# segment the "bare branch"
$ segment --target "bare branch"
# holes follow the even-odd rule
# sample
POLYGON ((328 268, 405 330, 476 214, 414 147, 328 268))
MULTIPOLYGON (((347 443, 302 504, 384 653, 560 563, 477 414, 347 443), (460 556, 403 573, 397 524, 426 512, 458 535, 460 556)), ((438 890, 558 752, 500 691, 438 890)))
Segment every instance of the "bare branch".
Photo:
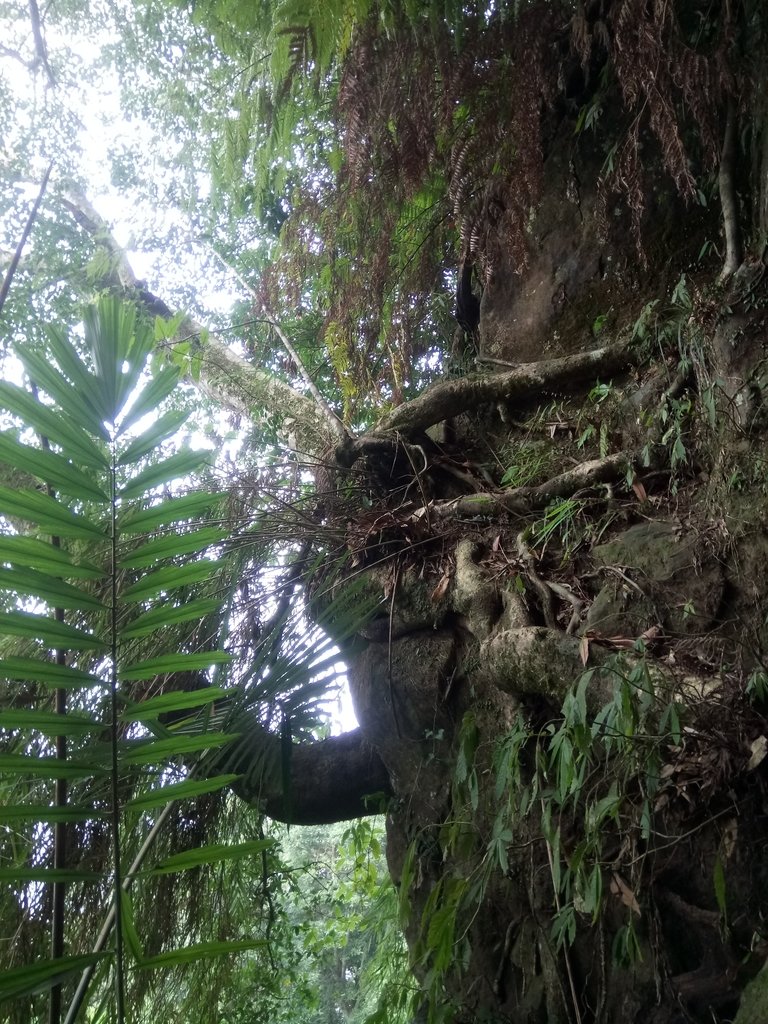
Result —
POLYGON ((1 312, 9 291, 13 278, 18 267, 22 252, 33 226, 49 180, 53 165, 53 160, 49 165, 44 176, 36 199, 31 210, 18 244, 12 258, 7 272, 0 289, 0 312, 1 312))

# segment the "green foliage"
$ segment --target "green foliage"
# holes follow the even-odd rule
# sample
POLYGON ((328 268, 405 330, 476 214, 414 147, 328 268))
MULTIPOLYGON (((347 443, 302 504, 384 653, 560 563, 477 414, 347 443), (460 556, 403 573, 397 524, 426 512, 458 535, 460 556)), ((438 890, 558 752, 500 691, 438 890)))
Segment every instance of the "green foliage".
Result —
MULTIPOLYGON (((120 852, 138 823, 134 812, 215 789, 221 780, 194 780, 194 754, 232 739, 201 720, 195 734, 185 735, 162 723, 161 713, 206 704, 206 695, 144 703, 117 679, 157 680, 162 673, 198 672, 227 663, 230 657, 210 647, 217 640, 214 628, 202 650, 179 653, 172 624, 195 607, 217 617, 222 598, 190 601, 194 594, 226 582, 222 563, 210 555, 221 534, 197 527, 196 517, 219 503, 210 493, 179 498, 171 516, 158 517, 157 498, 170 481, 184 479, 208 463, 208 453, 185 452, 158 458, 158 443, 183 420, 171 414, 141 431, 140 418, 175 387, 178 371, 145 376, 154 334, 137 323, 134 309, 108 297, 85 312, 82 355, 60 331, 49 331, 51 347, 45 360, 33 349, 20 354, 29 375, 47 397, 4 382, 0 401, 17 427, 4 435, 0 458, 26 474, 28 486, 0 491, 0 510, 3 520, 1 585, 9 600, 0 616, 0 671, 12 700, 16 691, 35 706, 6 710, 0 786, 13 805, 6 808, 6 819, 30 823, 3 847, 4 881, 13 883, 19 911, 30 898, 45 914, 33 882, 83 883, 83 876, 49 866, 47 823, 78 822, 70 842, 88 844, 88 832, 107 816, 112 830, 111 852, 101 872, 86 873, 103 895, 118 893, 116 945, 108 956, 120 977, 126 948, 139 968, 168 962, 168 955, 146 959, 124 883, 120 852), (143 514, 145 529, 173 518, 175 532, 153 537, 135 529, 143 514), (74 789, 69 801, 50 788, 52 779, 69 780, 74 789), (46 709, 48 689, 59 692, 55 713, 46 709), (128 799, 125 785, 143 792, 139 803, 128 799), (123 534, 120 521, 133 515, 133 529, 123 534), (40 798, 48 796, 54 806, 40 808, 40 798), (174 775, 188 780, 168 787, 174 775)), ((75 969, 104 960, 99 948, 91 958, 70 957, 6 973, 0 986, 4 999, 57 985, 75 969)), ((213 863, 227 855, 218 849, 207 850, 213 863)), ((123 992, 117 991, 118 1016, 122 1015, 123 992)), ((226 949, 221 945, 207 948, 206 956, 226 949)))
MULTIPOLYGON (((558 720, 535 728, 521 712, 509 732, 493 744, 488 763, 474 713, 466 713, 458 736, 452 798, 453 816, 442 828, 435 853, 426 849, 424 836, 415 841, 409 851, 401 885, 408 890, 425 854, 434 861, 436 852, 445 867, 431 890, 422 914, 417 956, 426 976, 430 1022, 451 1018, 442 982, 449 969, 454 979, 471 957, 470 928, 492 879, 508 875, 513 849, 545 846, 546 859, 540 868, 550 874, 553 909, 550 937, 555 949, 572 946, 580 929, 595 925, 603 915, 608 888, 626 908, 626 922, 615 932, 613 951, 614 962, 627 966, 642 958, 642 941, 636 929, 642 891, 645 856, 655 832, 655 809, 666 747, 681 742, 681 706, 668 689, 667 681, 653 669, 640 643, 634 653, 612 657, 599 669, 601 687, 611 686, 612 699, 595 711, 590 696, 595 670, 585 671, 565 698, 558 720), (477 779, 484 770, 494 781, 493 789, 480 796, 477 779)), ((724 901, 723 879, 716 873, 714 886, 724 901)))

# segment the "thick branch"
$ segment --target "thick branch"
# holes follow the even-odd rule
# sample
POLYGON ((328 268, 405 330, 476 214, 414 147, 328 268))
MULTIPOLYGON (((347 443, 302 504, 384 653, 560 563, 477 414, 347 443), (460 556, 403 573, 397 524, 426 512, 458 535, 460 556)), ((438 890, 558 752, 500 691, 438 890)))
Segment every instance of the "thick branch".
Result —
MULTIPOLYGON (((320 458, 338 439, 337 432, 312 400, 292 388, 273 374, 254 366, 211 335, 200 350, 201 360, 199 376, 187 375, 187 382, 196 386, 224 408, 236 414, 257 421, 265 416, 278 417, 293 449, 307 456, 310 461, 320 458)), ((110 258, 111 271, 103 283, 105 287, 124 289, 133 295, 151 315, 170 316, 171 312, 163 302, 144 288, 137 278, 124 251, 117 242, 108 225, 83 194, 73 191, 62 200, 79 225, 99 244, 105 248, 110 258)), ((204 327, 186 316, 180 325, 177 337, 179 341, 197 337, 204 333, 204 327)))
POLYGON ((392 792, 388 774, 377 754, 364 738, 360 729, 318 742, 291 745, 289 788, 284 789, 280 766, 281 738, 258 727, 247 740, 241 740, 235 752, 235 767, 227 769, 243 772, 244 778, 237 783, 235 790, 242 799, 260 806, 272 819, 299 825, 326 824, 381 812, 380 800, 366 801, 366 797, 381 795, 390 796, 392 792), (269 766, 263 773, 250 771, 254 761, 269 766))
POLYGON ((442 421, 493 402, 519 400, 534 396, 548 389, 565 388, 598 374, 611 374, 631 364, 631 356, 627 349, 620 347, 604 348, 546 361, 522 364, 510 371, 483 376, 438 382, 415 399, 398 407, 382 418, 376 426, 375 432, 395 430, 407 435, 417 434, 442 421))

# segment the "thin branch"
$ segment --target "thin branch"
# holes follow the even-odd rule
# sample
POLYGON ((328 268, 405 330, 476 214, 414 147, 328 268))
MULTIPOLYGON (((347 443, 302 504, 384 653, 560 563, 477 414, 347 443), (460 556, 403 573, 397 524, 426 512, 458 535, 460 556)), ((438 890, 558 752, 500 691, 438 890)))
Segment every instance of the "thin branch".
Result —
POLYGON ((36 199, 29 215, 25 226, 0 289, 0 313, 7 297, 14 276, 19 264, 24 246, 30 234, 38 213, 46 189, 53 166, 53 160, 47 168, 36 199))

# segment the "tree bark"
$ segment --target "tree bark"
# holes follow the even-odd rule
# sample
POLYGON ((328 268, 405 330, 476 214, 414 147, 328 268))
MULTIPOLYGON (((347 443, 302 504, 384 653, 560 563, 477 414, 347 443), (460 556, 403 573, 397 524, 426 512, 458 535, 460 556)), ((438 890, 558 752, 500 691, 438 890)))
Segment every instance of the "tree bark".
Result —
POLYGON ((291 743, 290 748, 287 778, 283 778, 280 766, 284 750, 280 737, 259 727, 249 730, 249 737, 234 744, 227 756, 227 770, 239 770, 245 773, 234 789, 242 799, 259 807, 275 820, 298 825, 326 824, 381 813, 383 802, 393 794, 389 776, 381 760, 360 729, 313 743, 291 743), (267 767, 264 772, 253 772, 254 754, 259 765, 267 767))

